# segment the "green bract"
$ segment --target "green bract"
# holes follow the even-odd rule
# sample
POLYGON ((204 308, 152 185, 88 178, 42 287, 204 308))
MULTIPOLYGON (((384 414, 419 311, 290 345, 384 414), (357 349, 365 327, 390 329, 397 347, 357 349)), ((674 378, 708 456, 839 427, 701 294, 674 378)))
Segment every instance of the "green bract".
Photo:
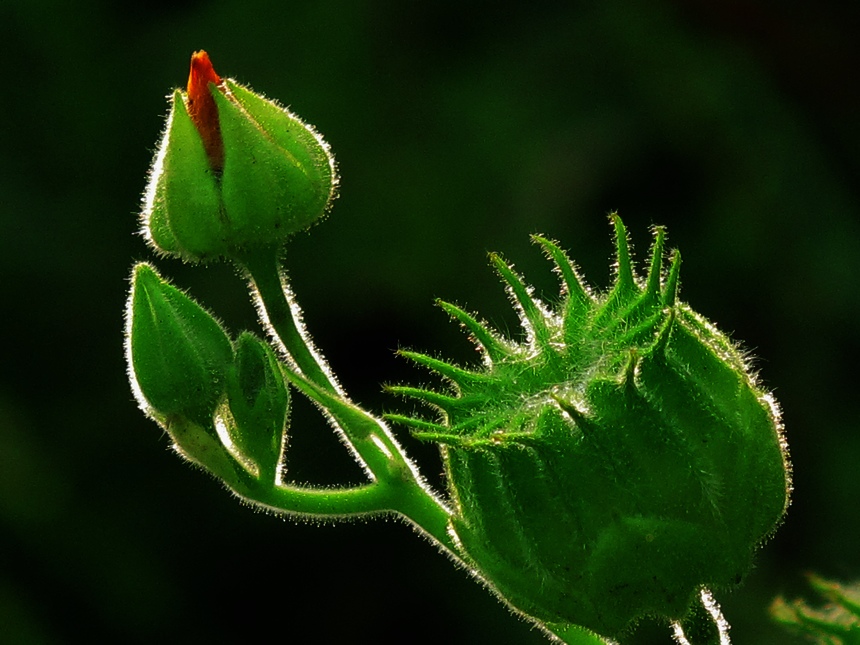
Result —
POLYGON ((231 420, 229 424, 231 439, 241 454, 249 459, 263 472, 273 476, 279 462, 285 436, 285 426, 289 410, 289 395, 279 363, 271 348, 264 342, 246 331, 237 338, 234 363, 228 372, 227 391, 231 420))
POLYGON ((257 249, 278 248, 293 234, 308 227, 324 215, 334 195, 337 182, 334 160, 327 145, 313 128, 285 109, 229 79, 225 79, 221 85, 209 84, 208 89, 217 107, 216 129, 223 145, 223 167, 215 167, 207 154, 200 132, 189 114, 186 94, 178 89, 173 93, 167 125, 152 168, 142 216, 144 233, 153 247, 166 254, 175 255, 189 261, 204 261, 253 253, 257 249))
POLYGON ((520 344, 502 338, 466 312, 446 302, 440 305, 470 332, 486 359, 483 369, 467 370, 420 353, 404 352, 409 358, 440 373, 452 383, 451 394, 404 386, 392 389, 438 408, 437 421, 394 417, 413 426, 418 437, 441 444, 454 512, 450 528, 469 561, 514 607, 546 623, 580 625, 614 638, 638 618, 650 614, 681 621, 703 588, 735 586, 749 570, 754 550, 773 532, 786 510, 789 485, 787 458, 776 402, 757 383, 739 350, 711 324, 676 299, 680 256, 676 253, 667 273, 663 271, 664 230, 657 228, 648 275, 642 280, 633 272, 623 223, 614 215, 617 253, 616 282, 607 294, 591 294, 560 247, 542 237, 533 238, 554 262, 562 279, 563 297, 554 308, 543 304, 510 266, 494 255, 493 261, 518 310, 527 338, 520 344))

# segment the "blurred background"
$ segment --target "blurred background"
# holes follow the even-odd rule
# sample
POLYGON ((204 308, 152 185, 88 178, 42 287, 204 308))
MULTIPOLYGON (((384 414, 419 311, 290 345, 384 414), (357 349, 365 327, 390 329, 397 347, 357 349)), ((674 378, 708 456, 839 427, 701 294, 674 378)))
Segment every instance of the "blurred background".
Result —
MULTIPOLYGON (((373 411, 407 410, 409 405, 381 392, 381 382, 421 383, 428 377, 392 354, 399 347, 421 349, 467 363, 477 359, 472 347, 432 300, 442 296, 517 334, 515 318, 486 260, 487 251, 500 251, 544 293, 555 294, 556 282, 528 235, 536 231, 561 241, 595 287, 607 286, 611 246, 606 213, 618 209, 642 258, 649 247, 651 224, 667 224, 671 244, 683 250, 682 297, 756 355, 761 377, 781 401, 795 468, 795 491, 789 515, 742 588, 720 599, 738 645, 796 643, 765 617, 773 597, 805 594, 804 570, 843 580, 860 578, 860 440, 854 380, 860 354, 860 156, 857 3, 678 0, 555 2, 181 0, 161 3, 7 0, 0 4, 0 52, 6 96, 0 102, 0 514, 0 643, 153 642, 253 642, 273 632, 284 642, 539 644, 546 641, 401 523, 384 519, 333 526, 298 524, 245 508, 209 478, 171 455, 166 437, 137 410, 125 377, 122 330, 129 271, 133 261, 155 259, 136 232, 140 197, 172 88, 185 83, 190 52, 207 48, 218 71, 282 101, 323 133, 337 155, 343 183, 332 216, 289 246, 288 267, 310 329, 350 395, 373 411)), ((288 470, 296 481, 330 484, 361 481, 362 475, 309 404, 296 400, 288 470)), ((228 266, 194 267, 159 259, 156 266, 220 315, 235 332, 258 327, 241 281, 228 266)), ((439 458, 399 432, 432 481, 439 483, 439 458)), ((631 643, 669 643, 668 631, 645 623, 631 643)))

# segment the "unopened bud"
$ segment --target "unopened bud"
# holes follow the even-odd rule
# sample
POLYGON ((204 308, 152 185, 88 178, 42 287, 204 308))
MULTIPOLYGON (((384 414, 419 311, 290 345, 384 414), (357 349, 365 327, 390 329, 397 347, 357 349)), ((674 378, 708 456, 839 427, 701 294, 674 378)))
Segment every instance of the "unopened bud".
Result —
POLYGON ((280 458, 283 442, 285 438, 285 426, 289 412, 289 394, 276 356, 267 344, 250 333, 242 333, 236 342, 235 360, 228 373, 227 390, 229 406, 233 421, 230 428, 231 440, 242 455, 249 458, 264 472, 274 473, 280 458))
POLYGON ((173 418, 182 417, 204 427, 211 427, 213 414, 224 392, 227 370, 232 361, 233 352, 230 340, 218 321, 185 293, 163 280, 149 264, 141 263, 134 268, 128 312, 127 348, 132 385, 141 407, 164 426, 173 418))
POLYGON ((335 193, 337 182, 334 161, 328 146, 315 130, 286 109, 230 79, 222 79, 215 72, 207 54, 201 51, 193 55, 187 91, 175 90, 165 132, 157 153, 145 197, 143 228, 148 240, 158 250, 193 262, 239 256, 251 249, 279 247, 293 234, 307 228, 325 214, 335 193))

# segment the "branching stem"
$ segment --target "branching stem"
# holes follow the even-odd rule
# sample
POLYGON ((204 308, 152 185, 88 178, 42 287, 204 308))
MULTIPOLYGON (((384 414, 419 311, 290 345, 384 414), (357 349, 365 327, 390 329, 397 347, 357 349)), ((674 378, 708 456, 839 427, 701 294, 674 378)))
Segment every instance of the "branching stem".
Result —
POLYGON ((273 338, 279 341, 288 358, 289 378, 294 386, 324 409, 329 419, 368 474, 373 483, 357 487, 331 490, 288 485, 256 486, 252 501, 291 513, 323 517, 392 512, 401 514, 452 556, 459 559, 458 551, 447 529, 451 511, 426 484, 385 423, 349 401, 331 374, 321 355, 314 349, 301 321, 301 312, 293 297, 280 266, 277 252, 261 253, 257 251, 242 258, 242 264, 256 293, 260 315, 273 338))

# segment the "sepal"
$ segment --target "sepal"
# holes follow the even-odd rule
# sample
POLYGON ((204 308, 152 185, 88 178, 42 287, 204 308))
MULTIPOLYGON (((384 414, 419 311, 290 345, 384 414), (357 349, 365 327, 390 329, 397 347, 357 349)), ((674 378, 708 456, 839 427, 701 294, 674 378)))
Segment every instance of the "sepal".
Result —
POLYGON ((146 191, 143 215, 143 232, 148 242, 157 250, 165 254, 178 256, 188 261, 206 260, 223 254, 227 249, 219 183, 215 172, 211 166, 200 135, 188 111, 181 91, 176 89, 171 98, 171 107, 164 135, 150 175, 150 182, 146 191))
POLYGON ((163 425, 173 442, 173 448, 187 460, 201 467, 230 486, 233 490, 240 493, 244 492, 248 479, 242 468, 219 439, 212 423, 204 426, 196 423, 183 416, 170 417, 163 425))
POLYGON ((213 91, 219 111, 226 155, 222 189, 225 203, 238 235, 248 244, 265 244, 275 239, 286 237, 309 227, 326 213, 337 184, 334 162, 328 146, 316 132, 295 115, 273 102, 226 78, 225 84, 230 94, 213 91))
POLYGON ((233 423, 228 426, 231 441, 242 456, 249 458, 269 478, 276 472, 285 440, 290 404, 290 397, 279 362, 269 345, 252 334, 246 332, 240 335, 235 344, 235 358, 228 371, 226 384, 227 398, 233 423))

